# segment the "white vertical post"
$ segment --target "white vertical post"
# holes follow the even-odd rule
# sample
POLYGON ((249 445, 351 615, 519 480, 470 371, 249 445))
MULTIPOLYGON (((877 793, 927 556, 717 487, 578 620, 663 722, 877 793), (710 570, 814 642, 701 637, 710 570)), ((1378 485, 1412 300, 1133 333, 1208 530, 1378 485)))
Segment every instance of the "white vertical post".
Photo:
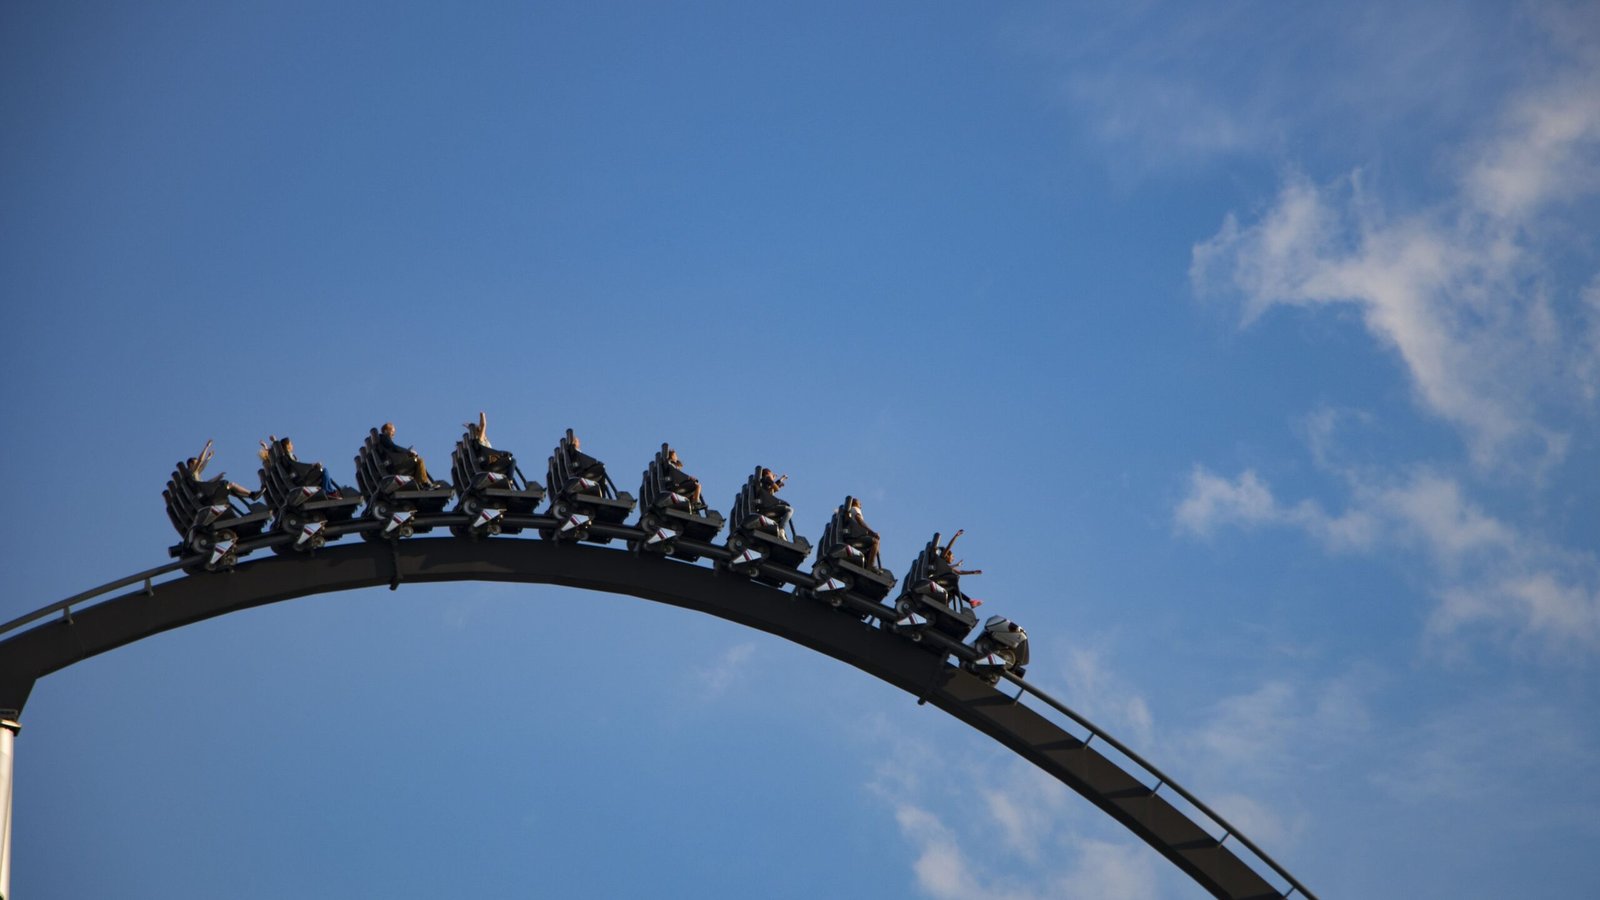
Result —
POLYGON ((6 900, 10 895, 11 850, 14 740, 21 727, 20 723, 11 719, 0 719, 0 900, 6 900))

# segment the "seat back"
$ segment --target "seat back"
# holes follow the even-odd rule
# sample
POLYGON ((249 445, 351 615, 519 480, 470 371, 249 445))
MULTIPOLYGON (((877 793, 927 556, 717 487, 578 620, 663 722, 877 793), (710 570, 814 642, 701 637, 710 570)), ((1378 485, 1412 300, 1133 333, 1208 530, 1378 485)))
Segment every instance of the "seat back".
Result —
POLYGON ((739 529, 745 521, 756 511, 755 496, 759 489, 762 466, 757 466, 741 488, 733 503, 730 513, 730 529, 739 529))
POLYGON ((469 430, 457 442, 452 452, 452 474, 455 484, 464 489, 472 484, 473 480, 482 469, 478 450, 480 446, 469 430))
POLYGON ((935 556, 939 551, 940 533, 935 533, 932 538, 919 553, 904 576, 901 583, 901 594, 907 593, 917 584, 928 577, 935 556))
POLYGON ((844 502, 834 510, 819 539, 818 550, 819 560, 840 545, 848 543, 849 530, 848 525, 848 512, 852 496, 847 496, 844 502))
POLYGON ((167 514, 172 524, 180 534, 185 535, 195 520, 200 506, 196 490, 185 462, 179 461, 163 492, 167 514))
MULTIPOLYGON (((568 460, 574 435, 573 429, 568 428, 549 459, 547 486, 552 495, 563 493, 568 480, 575 474, 568 460)), ((600 478, 599 495, 609 499, 617 498, 616 491, 608 476, 600 478)))
POLYGON ((651 509, 662 495, 670 490, 670 484, 666 477, 665 471, 670 465, 667 461, 671 448, 667 443, 663 443, 643 472, 640 491, 640 503, 645 510, 651 509))
POLYGON ((570 476, 569 471, 567 451, 570 446, 573 430, 569 428, 559 442, 549 459, 547 469, 548 484, 552 494, 557 494, 563 491, 570 476))
POLYGON ((372 428, 354 459, 357 485, 362 495, 368 498, 375 496, 384 479, 389 473, 389 462, 384 454, 378 450, 379 434, 378 428, 372 428))
MULTIPOLYGON (((485 455, 493 451, 481 445, 469 429, 457 442, 452 451, 452 471, 458 491, 463 491, 472 485, 474 480, 480 473, 492 470, 485 464, 485 455)), ((521 475, 518 467, 514 463, 503 473, 509 480, 509 486, 515 490, 529 490, 529 484, 521 475)))
POLYGON ((283 447, 283 443, 281 439, 269 442, 267 457, 258 473, 270 506, 276 510, 284 507, 290 494, 300 486, 295 476, 293 462, 283 447))
POLYGON ((186 535, 198 518, 203 509, 219 502, 228 505, 228 516, 240 516, 249 512, 249 508, 243 508, 226 489, 226 479, 222 476, 209 480, 196 481, 186 462, 179 462, 168 482, 163 495, 169 519, 180 534, 186 535))

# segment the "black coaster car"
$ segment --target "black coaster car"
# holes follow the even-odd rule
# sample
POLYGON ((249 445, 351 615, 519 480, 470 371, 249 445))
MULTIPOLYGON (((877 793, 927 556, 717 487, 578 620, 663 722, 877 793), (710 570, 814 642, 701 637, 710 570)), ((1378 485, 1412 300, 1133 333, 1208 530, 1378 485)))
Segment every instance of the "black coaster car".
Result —
POLYGON ((641 517, 638 526, 648 536, 629 543, 633 549, 662 554, 669 554, 677 558, 692 561, 700 557, 692 551, 679 549, 677 542, 680 537, 709 543, 723 527, 724 517, 719 512, 709 509, 703 501, 693 502, 693 479, 668 461, 673 450, 664 442, 643 474, 640 492, 641 517))
POLYGON ((325 544, 327 524, 351 520, 363 499, 355 491, 341 492, 340 497, 328 497, 323 488, 323 467, 321 463, 303 463, 293 458, 284 448, 281 439, 269 444, 267 457, 259 473, 265 497, 274 514, 274 530, 294 537, 290 543, 273 546, 276 553, 316 550, 325 544))
POLYGON ((997 682, 1003 672, 1008 671, 1021 678, 1029 661, 1028 635, 1021 627, 1002 616, 995 615, 989 617, 974 644, 978 658, 965 664, 967 669, 992 684, 997 682))
MULTIPOLYGON (((620 526, 635 507, 634 498, 625 492, 618 492, 599 461, 583 453, 575 446, 573 430, 569 428, 549 459, 547 481, 551 497, 550 514, 558 521, 554 529, 541 529, 541 536, 547 539, 566 540, 590 540, 590 527, 597 522, 620 526)), ((610 543, 610 537, 591 538, 598 543, 610 543)))
POLYGON ((531 516, 546 494, 542 486, 523 477, 511 452, 484 447, 469 431, 457 443, 452 453, 452 471, 458 496, 455 512, 472 517, 468 524, 452 526, 452 532, 458 536, 474 536, 521 533, 522 527, 505 522, 505 516, 531 516))
POLYGON ((401 456, 380 446, 380 432, 374 427, 369 433, 355 459, 357 485, 366 502, 365 516, 383 523, 383 528, 363 532, 362 536, 369 540, 397 539, 431 531, 431 527, 419 524, 416 516, 440 513, 454 494, 450 485, 427 484, 406 469, 412 469, 409 452, 401 456))
MULTIPOLYGON (((788 506, 761 487, 762 467, 758 466, 742 487, 733 504, 729 517, 730 534, 726 546, 731 558, 718 564, 719 569, 748 576, 759 582, 780 587, 785 581, 761 575, 758 570, 762 563, 770 563, 794 570, 810 554, 811 542, 796 534, 791 538, 783 531, 782 524, 788 506)), ((806 577, 797 573, 797 582, 806 577)))
POLYGON ((895 601, 895 619, 891 625, 892 630, 908 635, 913 641, 920 641, 924 632, 931 629, 961 643, 978 623, 972 601, 959 590, 959 576, 941 554, 937 532, 916 558, 902 583, 902 589, 895 601))
POLYGON ((842 603, 841 594, 852 591, 875 602, 883 601, 896 584, 896 578, 885 569, 867 565, 870 536, 860 521, 849 512, 853 498, 848 497, 835 511, 819 539, 816 562, 811 571, 816 584, 802 592, 840 607, 842 603))
POLYGON ((265 504, 242 504, 229 493, 225 476, 204 480, 193 479, 187 464, 179 462, 163 493, 167 515, 182 539, 168 550, 173 559, 199 553, 205 561, 198 567, 208 571, 231 568, 239 557, 238 542, 261 534, 272 514, 265 504))

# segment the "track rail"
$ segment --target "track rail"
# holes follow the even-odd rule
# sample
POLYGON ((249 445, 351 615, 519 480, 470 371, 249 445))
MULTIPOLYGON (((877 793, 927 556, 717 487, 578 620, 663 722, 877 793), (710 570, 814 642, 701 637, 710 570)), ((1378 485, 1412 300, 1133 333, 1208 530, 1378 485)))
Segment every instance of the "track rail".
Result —
MULTIPOLYGON (((1236 829, 1160 771, 1085 718, 1020 678, 1005 676, 1020 689, 1013 697, 946 660, 973 658, 972 649, 930 632, 919 645, 813 600, 705 567, 645 554, 541 540, 419 537, 397 542, 364 542, 325 547, 315 552, 241 562, 232 572, 198 573, 158 582, 157 578, 198 562, 194 557, 147 570, 73 596, 0 625, 0 714, 19 716, 37 679, 74 663, 155 634, 231 612, 304 596, 383 585, 471 580, 552 584, 629 595, 699 611, 779 636, 849 664, 914 695, 994 739, 1069 786, 1158 851, 1216 897, 1256 899, 1314 895, 1236 829), (1088 733, 1081 739, 1021 701, 1028 694, 1088 733), (1090 745, 1107 744, 1157 782, 1150 786, 1090 745), (1222 833, 1214 835, 1161 794, 1164 787, 1188 803, 1222 833), (1230 839, 1257 859, 1254 867, 1226 845, 1230 839), (1274 872, 1286 887, 1274 886, 1258 869, 1274 872)), ((846 596, 849 611, 888 615, 888 608, 861 597, 846 596)), ((624 539, 642 534, 628 526, 595 526, 594 534, 624 539)), ((810 584, 804 574, 776 567, 763 572, 795 584, 810 584)), ((514 521, 531 529, 555 525, 547 516, 526 516, 514 521)), ((709 544, 691 547, 711 559, 725 558, 725 551, 709 544)), ((356 522, 339 529, 343 534, 378 527, 375 522, 356 522)), ((272 536, 246 545, 257 550, 289 539, 272 536)), ((458 517, 429 516, 429 524, 454 524, 458 517)))

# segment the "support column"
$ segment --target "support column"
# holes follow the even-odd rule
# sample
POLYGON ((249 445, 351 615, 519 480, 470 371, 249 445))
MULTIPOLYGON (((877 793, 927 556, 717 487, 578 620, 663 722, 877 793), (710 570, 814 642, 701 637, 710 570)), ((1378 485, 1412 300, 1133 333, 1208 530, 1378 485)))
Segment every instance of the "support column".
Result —
POLYGON ((14 745, 15 735, 21 731, 21 724, 12 718, 0 719, 0 900, 6 900, 10 895, 11 848, 14 745))

